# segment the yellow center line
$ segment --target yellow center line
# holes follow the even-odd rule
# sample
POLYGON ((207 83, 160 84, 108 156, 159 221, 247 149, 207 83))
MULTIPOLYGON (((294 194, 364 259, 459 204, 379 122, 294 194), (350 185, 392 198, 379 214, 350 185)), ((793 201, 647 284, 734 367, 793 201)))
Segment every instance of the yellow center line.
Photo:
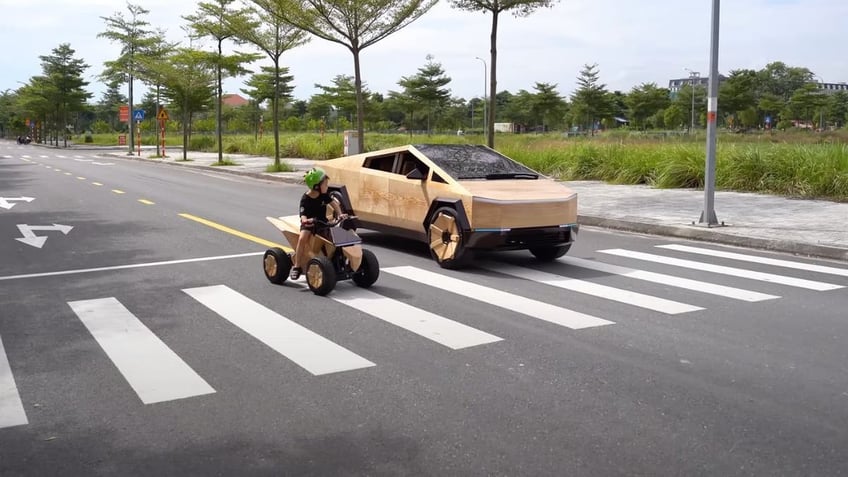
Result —
POLYGON ((126 192, 117 189, 113 189, 112 192, 118 194, 123 194, 126 192))
POLYGON ((151 201, 144 199, 139 199, 138 201, 141 203, 148 205, 154 205, 155 203, 151 201))
POLYGON ((93 185, 98 186, 103 186, 103 184, 98 182, 92 182, 93 185))
POLYGON ((278 247, 290 252, 294 250, 291 248, 283 245, 260 238, 216 223, 187 213, 181 213, 179 216, 208 226, 226 233, 269 247, 278 247))

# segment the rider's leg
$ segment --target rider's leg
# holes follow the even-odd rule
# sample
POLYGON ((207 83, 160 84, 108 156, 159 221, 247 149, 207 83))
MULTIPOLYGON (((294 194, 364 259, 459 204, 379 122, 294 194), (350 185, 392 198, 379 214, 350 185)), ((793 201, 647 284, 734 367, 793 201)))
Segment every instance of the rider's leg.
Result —
POLYGON ((306 229, 301 230, 295 251, 293 267, 291 273, 291 278, 296 280, 301 275, 305 259, 306 251, 310 244, 312 233, 306 229))

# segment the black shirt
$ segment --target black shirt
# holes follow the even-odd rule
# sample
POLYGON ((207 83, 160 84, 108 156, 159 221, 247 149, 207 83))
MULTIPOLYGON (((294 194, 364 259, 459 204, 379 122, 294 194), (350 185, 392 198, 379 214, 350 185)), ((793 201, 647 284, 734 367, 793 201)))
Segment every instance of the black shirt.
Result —
POLYGON ((302 197, 300 203, 300 216, 305 216, 309 219, 320 218, 326 218, 326 206, 332 202, 332 198, 328 193, 322 194, 315 198, 310 197, 306 192, 302 197))

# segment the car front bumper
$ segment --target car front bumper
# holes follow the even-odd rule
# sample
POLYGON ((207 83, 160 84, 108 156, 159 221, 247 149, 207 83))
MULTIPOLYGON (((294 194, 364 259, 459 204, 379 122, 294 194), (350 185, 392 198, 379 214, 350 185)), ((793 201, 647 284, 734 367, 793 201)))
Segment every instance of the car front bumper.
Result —
POLYGON ((519 250, 540 247, 547 247, 567 245, 572 243, 576 240, 579 230, 579 225, 575 223, 556 226, 501 229, 474 229, 469 233, 465 246, 471 249, 504 250, 519 250))

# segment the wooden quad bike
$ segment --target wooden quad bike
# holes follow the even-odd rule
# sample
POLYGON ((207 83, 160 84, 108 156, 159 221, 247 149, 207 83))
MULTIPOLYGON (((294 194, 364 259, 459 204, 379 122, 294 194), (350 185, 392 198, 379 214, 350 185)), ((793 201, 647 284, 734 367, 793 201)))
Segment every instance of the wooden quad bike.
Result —
MULTIPOLYGON (((335 288, 337 281, 350 279, 358 286, 366 288, 374 284, 379 276, 379 263, 374 253, 361 246, 362 239, 355 233, 354 225, 357 218, 353 216, 344 219, 316 220, 311 241, 305 252, 308 260, 304 273, 308 286, 313 293, 320 296, 326 295, 335 288)), ((287 253, 279 247, 266 250, 263 261, 263 268, 266 276, 271 283, 280 284, 286 281, 293 265, 294 252, 287 253)), ((267 216, 266 219, 282 232, 293 249, 296 249, 300 234, 300 218, 296 215, 276 218, 267 216)))

